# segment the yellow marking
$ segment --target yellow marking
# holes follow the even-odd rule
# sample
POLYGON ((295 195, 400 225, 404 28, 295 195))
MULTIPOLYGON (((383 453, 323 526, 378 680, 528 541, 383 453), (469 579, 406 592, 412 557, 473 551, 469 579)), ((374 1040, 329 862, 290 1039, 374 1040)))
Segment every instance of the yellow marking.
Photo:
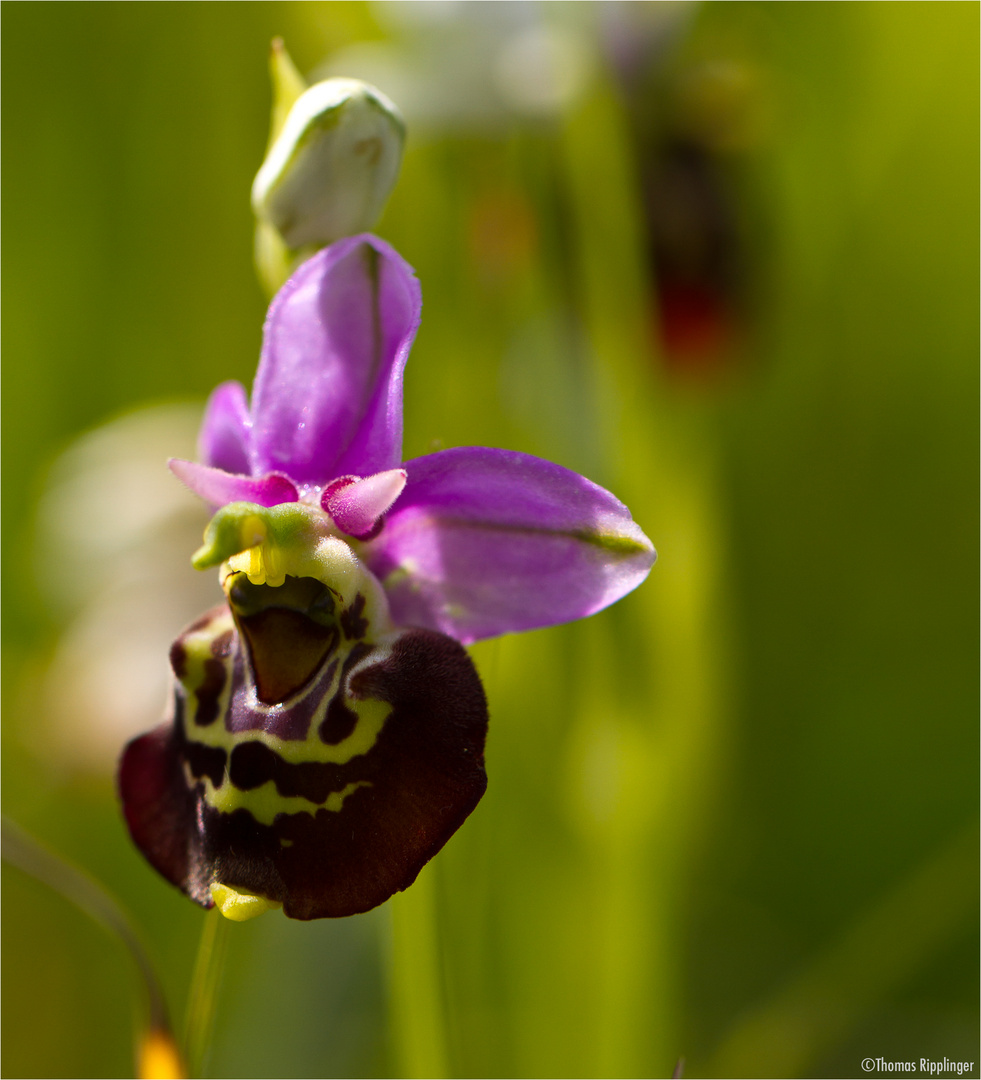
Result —
POLYGON ((285 583, 286 575, 284 554, 275 541, 264 541, 239 554, 235 560, 248 559, 248 567, 246 571, 249 581, 254 585, 267 585, 271 587, 280 587, 285 583))
POLYGON ((338 812, 343 808, 343 804, 349 795, 359 788, 372 786, 371 782, 367 781, 358 781, 347 785, 341 792, 332 792, 328 797, 325 804, 327 810, 333 812, 338 812))
POLYGON ((281 902, 271 901, 261 896, 218 883, 213 883, 210 887, 211 896, 223 916, 230 920, 239 922, 248 920, 257 916, 268 910, 281 908, 281 902))
POLYGON ((269 780, 260 786, 247 791, 242 791, 229 782, 215 790, 210 778, 204 777, 205 799, 212 808, 224 814, 230 814, 239 809, 246 809, 260 824, 271 825, 278 813, 316 813, 317 805, 300 796, 286 797, 279 795, 273 780, 269 780))
POLYGON ((256 729, 235 733, 227 732, 221 717, 210 726, 200 727, 192 722, 188 724, 188 737, 201 745, 223 748, 229 753, 242 742, 259 741, 290 764, 300 764, 306 762, 345 765, 355 757, 371 751, 393 709, 389 703, 376 699, 354 699, 348 696, 344 702, 359 718, 351 735, 336 745, 325 744, 319 737, 318 728, 326 709, 319 710, 312 720, 307 740, 284 740, 267 731, 256 729))
MULTIPOLYGON (((214 658, 211 649, 212 642, 226 631, 235 631, 235 625, 230 613, 226 612, 216 616, 206 626, 185 635, 179 639, 185 653, 185 674, 180 680, 189 694, 193 694, 203 684, 205 677, 204 665, 206 661, 214 658)), ((220 658, 230 677, 231 657, 220 658)))
POLYGON ((271 826, 279 813, 291 814, 306 813, 314 816, 318 809, 324 808, 332 812, 340 812, 345 801, 357 788, 372 785, 367 780, 348 784, 342 791, 330 793, 324 803, 316 803, 301 796, 283 796, 279 794, 273 780, 269 780, 260 786, 248 791, 242 791, 230 783, 223 783, 220 788, 215 789, 210 778, 204 777, 205 799, 209 806, 221 813, 230 814, 239 809, 245 809, 261 824, 271 826))
MULTIPOLYGON (((306 740, 284 740, 265 730, 253 729, 238 733, 230 733, 224 724, 231 684, 231 657, 225 659, 229 675, 222 693, 219 719, 204 727, 195 724, 197 698, 193 691, 188 692, 188 734, 195 741, 207 746, 225 748, 229 753, 239 743, 251 740, 260 741, 290 764, 312 762, 344 765, 357 756, 368 753, 374 746, 392 710, 388 702, 371 698, 357 699, 345 693, 344 704, 358 715, 357 724, 349 737, 334 745, 328 745, 320 739, 319 728, 339 687, 340 672, 347 655, 341 651, 333 681, 314 711, 306 740)), ((258 701, 253 687, 247 707, 256 714, 268 716, 271 720, 285 709, 278 706, 266 706, 258 701)), ((390 654, 390 647, 378 647, 351 671, 349 678, 362 667, 385 661, 390 654)))
MULTIPOLYGON (((343 765, 355 757, 366 754, 372 750, 393 708, 389 703, 378 699, 366 699, 358 700, 346 695, 345 704, 357 714, 358 720, 352 733, 345 739, 334 745, 324 744, 317 734, 316 741, 318 745, 315 754, 307 757, 303 760, 313 759, 343 765), (323 747, 323 757, 319 747, 323 747)), ((282 753, 283 757, 290 761, 289 753, 282 753)))
POLYGON ((242 518, 239 527, 239 541, 243 550, 262 544, 266 541, 268 534, 268 527, 262 517, 256 514, 248 514, 242 518))
MULTIPOLYGON (((205 627, 182 638, 186 656, 186 674, 183 682, 187 695, 187 736, 199 745, 224 749, 230 756, 236 745, 258 741, 291 766, 307 763, 344 765, 373 749, 394 707, 390 703, 373 698, 358 699, 345 692, 344 704, 358 716, 352 734, 333 746, 320 739, 319 728, 339 690, 343 666, 352 649, 341 649, 336 655, 337 665, 331 683, 316 705, 305 740, 286 740, 259 728, 232 734, 225 726, 231 693, 234 655, 221 658, 227 676, 219 701, 218 720, 204 727, 197 724, 198 691, 205 677, 205 662, 212 658, 211 645, 217 634, 234 629, 233 617, 228 612, 212 619, 205 627)), ((321 806, 331 812, 340 812, 348 796, 368 781, 358 781, 328 795, 321 805, 301 796, 281 797, 272 779, 248 792, 237 788, 223 777, 217 788, 209 777, 194 778, 186 761, 183 773, 190 789, 202 783, 206 803, 219 812, 229 814, 240 808, 248 811, 260 823, 271 826, 278 814, 308 813, 314 815, 321 806)), ((391 633, 374 642, 374 650, 351 668, 349 679, 362 668, 387 661, 399 633, 391 633)), ((267 706, 258 701, 254 687, 248 687, 245 708, 270 723, 287 711, 281 706, 267 706)), ((315 679, 304 695, 290 706, 294 708, 315 689, 315 679)))
POLYGON ((248 580, 253 584, 260 585, 265 583, 265 572, 263 564, 262 551, 261 546, 256 546, 249 549, 248 552, 250 565, 248 573, 248 580))

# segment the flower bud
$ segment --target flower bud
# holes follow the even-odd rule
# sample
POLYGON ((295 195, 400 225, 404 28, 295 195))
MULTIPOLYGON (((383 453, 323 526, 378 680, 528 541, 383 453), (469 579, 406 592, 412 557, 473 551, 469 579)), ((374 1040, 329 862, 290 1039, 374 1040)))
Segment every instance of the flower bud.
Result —
POLYGON ((394 104, 378 90, 356 79, 334 78, 313 85, 296 99, 255 180, 252 192, 252 206, 259 221, 273 226, 291 251, 310 245, 318 247, 371 228, 378 217, 397 177, 405 132, 403 120, 394 104))

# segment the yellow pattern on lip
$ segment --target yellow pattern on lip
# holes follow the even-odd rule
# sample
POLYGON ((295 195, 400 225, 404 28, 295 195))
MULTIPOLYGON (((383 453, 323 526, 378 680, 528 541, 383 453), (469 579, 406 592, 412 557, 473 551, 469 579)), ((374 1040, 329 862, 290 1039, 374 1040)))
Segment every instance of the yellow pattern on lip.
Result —
MULTIPOLYGON (((287 767, 342 766, 373 751, 393 710, 386 700, 352 694, 348 685, 362 667, 384 664, 404 631, 392 628, 384 593, 347 543, 332 534, 330 517, 314 507, 293 503, 270 508, 239 502, 222 508, 211 521, 193 563, 201 568, 221 562, 222 582, 229 606, 182 639, 186 659, 178 678, 187 697, 185 732, 190 745, 208 767, 183 762, 185 782, 215 811, 229 816, 244 810, 261 826, 272 826, 280 815, 339 813, 352 793, 372 783, 364 779, 338 780, 338 790, 301 788, 282 795, 275 778, 258 773, 247 787, 234 782, 233 754, 247 746, 258 753, 258 743, 287 767), (314 626, 334 631, 315 672, 283 700, 260 698, 252 646, 253 621, 277 613, 287 631, 291 625, 286 617, 308 618, 314 626), (233 732, 227 723, 238 664, 246 668, 236 705, 264 721, 233 732), (310 710, 305 736, 291 738, 277 731, 277 718, 299 707, 310 710), (219 633, 235 630, 235 644, 227 650, 212 650, 219 633), (217 662, 226 674, 218 690, 212 669, 217 662), (341 712, 329 723, 329 711, 338 705, 341 712), (210 717, 215 711, 222 719, 216 724, 210 717)), ((279 625, 275 620, 263 629, 273 634, 279 625)))
POLYGON ((282 908, 281 902, 270 901, 264 897, 215 882, 210 887, 210 892, 215 904, 223 916, 232 921, 240 922, 249 920, 269 910, 282 908))
POLYGON ((209 777, 203 777, 204 797, 210 806, 221 813, 230 814, 239 809, 245 809, 261 825, 272 825, 279 814, 294 815, 300 813, 315 814, 320 808, 335 813, 342 811, 345 800, 358 788, 372 786, 371 781, 358 781, 347 784, 342 790, 331 792, 323 803, 316 803, 302 796, 280 796, 273 779, 245 792, 226 780, 219 788, 215 788, 209 777))
MULTIPOLYGON (((353 731, 339 742, 327 743, 320 738, 318 730, 334 697, 340 692, 341 668, 350 651, 343 647, 337 655, 339 662, 333 678, 323 691, 323 696, 313 713, 307 739, 284 739, 260 727, 236 734, 229 731, 224 722, 200 724, 196 720, 198 709, 198 691, 203 681, 203 661, 212 658, 210 646, 212 640, 221 632, 235 627, 230 614, 222 612, 207 626, 182 639, 188 658, 188 673, 180 680, 187 695, 186 734, 189 739, 203 746, 221 748, 230 752, 243 741, 259 741, 291 765, 309 762, 343 765, 373 748, 392 710, 392 706, 382 699, 345 696, 344 705, 358 716, 353 731)), ((365 664, 376 665, 386 661, 399 634, 390 634, 373 643, 373 651, 348 669, 348 679, 365 664)), ((232 656, 223 660, 228 676, 219 698, 218 715, 223 717, 228 710, 232 684, 232 656)), ((254 711, 272 717, 282 710, 283 706, 265 706, 255 696, 249 705, 254 711)), ((301 693, 301 697, 314 692, 316 682, 315 678, 301 693)))

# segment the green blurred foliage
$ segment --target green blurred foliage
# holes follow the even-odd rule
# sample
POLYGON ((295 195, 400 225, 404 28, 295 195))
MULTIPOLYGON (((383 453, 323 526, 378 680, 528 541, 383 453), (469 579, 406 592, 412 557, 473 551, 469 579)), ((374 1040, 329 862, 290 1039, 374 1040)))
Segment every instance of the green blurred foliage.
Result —
MULTIPOLYGON (((713 4, 681 9, 657 56, 656 75, 627 93, 597 56, 588 86, 557 118, 411 127, 402 177, 378 230, 418 269, 426 305, 406 384, 406 456, 479 442, 537 453, 585 473, 623 497, 661 554, 649 581, 620 605, 586 622, 477 646, 492 711, 486 800, 410 891, 371 915, 336 923, 294 924, 274 915, 230 929, 230 948, 207 1075, 659 1076, 685 1055, 687 1076, 856 1076, 861 1058, 977 1057, 977 585, 978 7, 967 3, 713 4), (721 63, 749 74, 740 137, 712 158, 729 199, 741 261, 738 332, 711 370, 688 371, 660 349, 640 180, 693 76, 721 63)), ((54 765, 40 736, 42 675, 65 625, 46 607, 32 574, 35 506, 54 456, 86 429, 150 400, 201 398, 223 378, 252 379, 265 305, 252 269, 249 188, 266 144, 268 40, 280 33, 304 72, 338 49, 370 41, 440 59, 440 25, 399 23, 386 8, 344 3, 30 4, 4 5, 4 503, 6 550, 4 772, 5 811, 110 886, 142 926, 179 1019, 203 919, 128 846, 109 781, 54 765)), ((138 991, 123 951, 60 898, 4 867, 4 1075, 129 1076, 138 991)), ((598 40, 614 6, 553 4, 547 18, 598 40)), ((462 5, 454 33, 491 40, 486 6, 462 5)))

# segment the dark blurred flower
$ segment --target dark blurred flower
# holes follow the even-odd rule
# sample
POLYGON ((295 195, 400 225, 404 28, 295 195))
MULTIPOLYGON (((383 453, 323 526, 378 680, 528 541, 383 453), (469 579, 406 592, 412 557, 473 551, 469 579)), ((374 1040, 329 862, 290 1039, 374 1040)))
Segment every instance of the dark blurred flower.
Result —
POLYGON ((479 447, 454 448, 401 464, 402 373, 419 321, 422 297, 411 269, 389 246, 369 235, 340 241, 303 264, 270 306, 251 407, 240 384, 222 384, 209 401, 200 438, 201 463, 172 461, 173 472, 217 509, 193 562, 199 568, 218 565, 227 603, 205 615, 181 634, 170 653, 176 680, 171 719, 126 747, 119 776, 124 809, 134 839, 155 868, 197 902, 242 919, 281 902, 287 915, 305 919, 367 911, 407 886, 474 808, 486 786, 482 757, 487 718, 483 689, 461 642, 558 623, 595 613, 640 584, 653 564, 655 551, 622 502, 570 470, 525 454, 479 447))
POLYGON ((764 72, 732 43, 721 41, 695 49, 690 45, 696 6, 603 4, 603 44, 624 96, 636 163, 645 229, 644 239, 654 288, 651 298, 663 361, 675 376, 710 382, 741 363, 745 336, 751 328, 753 296, 759 274, 759 218, 754 216, 753 178, 748 166, 750 153, 765 140, 769 122, 770 97, 764 72))

